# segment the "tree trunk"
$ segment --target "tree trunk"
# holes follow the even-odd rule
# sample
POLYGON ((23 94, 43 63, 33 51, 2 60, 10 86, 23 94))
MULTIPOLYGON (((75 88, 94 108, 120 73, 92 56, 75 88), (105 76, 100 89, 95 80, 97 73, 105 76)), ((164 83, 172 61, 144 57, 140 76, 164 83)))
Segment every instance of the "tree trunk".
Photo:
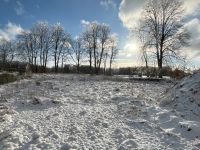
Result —
POLYGON ((35 56, 34 61, 35 71, 37 74, 37 67, 36 60, 37 58, 35 56))
POLYGON ((148 62, 146 58, 145 62, 146 66, 146 71, 147 77, 151 76, 149 74, 148 62))
POLYGON ((77 65, 77 72, 79 75, 80 71, 80 53, 78 54, 77 65))
POLYGON ((110 61, 109 74, 112 75, 112 58, 110 61))
POLYGON ((161 78, 162 78, 162 59, 160 59, 162 58, 158 59, 158 77, 161 78))
POLYGON ((104 51, 104 44, 102 42, 102 48, 100 56, 99 64, 98 69, 98 74, 100 72, 101 64, 102 59, 104 51))
POLYGON ((48 55, 48 50, 46 50, 46 53, 44 65, 45 70, 44 71, 46 72, 47 65, 48 55))
POLYGON ((92 53, 91 48, 89 54, 90 52, 89 56, 90 54, 90 61, 89 59, 90 67, 90 74, 92 74, 92 53))
POLYGON ((56 53, 55 52, 54 59, 55 71, 56 74, 57 70, 57 61, 56 63, 57 59, 56 53))
POLYGON ((62 69, 62 72, 64 72, 64 56, 62 56, 62 61, 61 65, 62 69))
POLYGON ((96 48, 94 48, 94 64, 95 70, 95 74, 98 74, 97 66, 96 53, 96 48))

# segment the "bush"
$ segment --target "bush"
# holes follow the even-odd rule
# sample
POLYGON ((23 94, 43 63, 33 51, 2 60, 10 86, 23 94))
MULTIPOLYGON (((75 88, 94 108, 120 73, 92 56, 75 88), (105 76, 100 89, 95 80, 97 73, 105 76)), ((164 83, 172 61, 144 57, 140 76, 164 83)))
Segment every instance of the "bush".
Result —
POLYGON ((181 78, 185 77, 185 75, 186 75, 184 71, 180 70, 177 68, 175 70, 170 72, 170 77, 176 79, 183 79, 181 78))
POLYGON ((10 73, 4 73, 0 74, 0 84, 3 84, 16 81, 17 79, 15 75, 10 73))

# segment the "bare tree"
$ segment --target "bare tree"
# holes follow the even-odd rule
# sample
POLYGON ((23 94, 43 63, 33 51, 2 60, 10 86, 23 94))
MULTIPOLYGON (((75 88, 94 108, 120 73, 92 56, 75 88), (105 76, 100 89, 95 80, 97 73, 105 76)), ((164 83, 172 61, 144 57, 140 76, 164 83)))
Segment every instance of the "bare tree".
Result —
POLYGON ((35 72, 39 71, 38 70, 37 68, 38 62, 38 53, 39 53, 38 51, 37 36, 34 32, 30 31, 24 31, 19 37, 18 47, 18 51, 20 51, 20 56, 24 58, 24 60, 28 61, 28 63, 35 67, 35 72))
POLYGON ((14 41, 8 41, 4 39, 0 41, 0 53, 1 59, 4 64, 7 62, 12 62, 16 54, 16 45, 14 41))
POLYGON ((6 39, 2 39, 0 42, 1 42, 0 45, 0 52, 1 60, 3 64, 4 67, 6 63, 8 58, 9 53, 8 48, 8 41, 6 39))
POLYGON ((89 32, 92 42, 92 46, 93 52, 94 64, 95 72, 97 75, 98 71, 98 63, 97 65, 98 61, 97 63, 98 57, 98 51, 97 53, 98 48, 98 44, 99 30, 99 23, 95 22, 90 23, 87 27, 87 31, 89 32))
POLYGON ((83 40, 80 36, 78 37, 74 40, 73 41, 71 45, 71 48, 70 55, 73 61, 76 65, 77 69, 77 73, 80 73, 80 65, 82 61, 85 50, 83 47, 83 40))
POLYGON ((117 44, 118 40, 116 36, 116 34, 115 36, 114 34, 110 36, 109 41, 110 54, 108 55, 110 55, 109 68, 109 74, 112 75, 112 65, 118 53, 118 51, 117 44))
POLYGON ((62 24, 58 23, 57 24, 53 26, 51 36, 52 43, 53 49, 54 49, 52 53, 53 53, 54 60, 55 72, 58 72, 58 69, 61 57, 62 52, 66 49, 66 43, 68 43, 70 38, 70 35, 64 31, 64 28, 60 25, 62 24))
POLYGON ((108 52, 106 52, 109 46, 110 42, 110 35, 111 37, 110 27, 107 25, 103 23, 101 24, 97 22, 92 22, 86 26, 86 28, 82 34, 84 45, 86 48, 89 55, 90 71, 92 67, 92 59, 94 65, 95 73, 98 74, 100 73, 100 70, 102 66, 102 61, 104 64, 104 69, 106 66, 107 59, 109 55, 108 52))
POLYGON ((99 24, 99 38, 100 44, 99 42, 100 48, 99 57, 97 58, 99 58, 97 62, 98 62, 98 72, 96 73, 99 73, 101 65, 101 64, 103 57, 106 46, 107 42, 108 43, 107 41, 109 40, 110 30, 109 26, 105 24, 101 24, 100 26, 99 24))
POLYGON ((17 54, 17 43, 14 41, 9 41, 8 44, 9 53, 9 57, 8 58, 10 63, 12 63, 15 58, 16 58, 17 54))
POLYGON ((86 51, 88 55, 89 59, 90 73, 92 73, 92 62, 93 58, 92 60, 93 56, 93 53, 92 55, 93 49, 93 42, 92 35, 88 29, 87 29, 82 33, 81 37, 82 35, 82 37, 84 48, 86 51))
POLYGON ((33 33, 37 38, 37 45, 39 46, 37 46, 39 54, 40 65, 42 68, 44 72, 46 69, 48 58, 50 47, 50 34, 48 22, 44 21, 40 21, 36 23, 33 27, 31 31, 32 31, 32 35, 33 33))
POLYGON ((140 45, 141 57, 141 58, 143 62, 144 60, 146 69, 147 77, 149 77, 149 65, 150 55, 148 53, 148 46, 149 48, 151 38, 143 32, 141 32, 145 30, 143 30, 143 26, 140 26, 140 28, 136 30, 139 40, 140 45))
POLYGON ((52 42, 54 49, 53 53, 54 61, 55 72, 59 71, 58 70, 58 65, 61 51, 60 53, 59 51, 59 47, 61 43, 61 41, 64 35, 64 31, 63 27, 59 24, 57 24, 53 26, 52 32, 52 36, 51 39, 52 37, 52 42))
MULTIPOLYGON (((142 15, 142 19, 144 22, 143 29, 144 35, 149 35, 151 40, 148 46, 154 50, 156 50, 152 52, 155 54, 157 60, 157 64, 160 71, 161 70, 163 66, 163 60, 166 59, 172 58, 172 57, 177 59, 179 57, 178 55, 178 51, 183 45, 187 43, 188 36, 187 32, 183 29, 183 24, 181 23, 183 11, 182 7, 182 3, 178 0, 149 0, 146 6, 142 15)), ((159 77, 163 77, 162 76, 159 72, 159 77)))

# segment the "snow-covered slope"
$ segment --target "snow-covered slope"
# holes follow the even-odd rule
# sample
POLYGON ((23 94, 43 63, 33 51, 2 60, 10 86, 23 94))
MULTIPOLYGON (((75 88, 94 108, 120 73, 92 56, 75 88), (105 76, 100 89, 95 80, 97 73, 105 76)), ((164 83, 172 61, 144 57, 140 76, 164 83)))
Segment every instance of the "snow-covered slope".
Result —
POLYGON ((179 128, 185 128, 188 132, 185 133, 181 132, 179 133, 184 134, 184 137, 191 139, 199 139, 200 135, 200 72, 199 72, 185 78, 177 84, 172 88, 170 89, 165 93, 163 95, 160 100, 160 106, 163 107, 167 108, 169 110, 173 111, 179 119, 175 118, 177 120, 173 122, 177 122, 175 123, 179 125, 179 128))
POLYGON ((181 117, 190 120, 196 120, 200 121, 200 72, 199 72, 185 78, 172 88, 166 93, 165 92, 162 98, 161 97, 161 101, 160 105, 163 106, 173 109, 179 113, 181 117))
MULTIPOLYGON (((31 79, 27 79, 6 85, 0 86, 1 104, 0 110, 3 120, 0 120, 0 149, 8 149, 33 150, 44 149, 55 150, 59 149, 63 150, 74 149, 96 150, 100 149, 119 150, 142 150, 163 149, 172 150, 177 149, 196 150, 200 145, 200 141, 194 138, 194 133, 185 128, 189 121, 179 117, 174 111, 159 107, 156 102, 161 93, 171 86, 171 83, 161 82, 157 82, 137 81, 127 82, 103 80, 101 77, 95 77, 72 75, 34 75, 31 79)), ((197 123, 192 126, 198 126, 197 123)))

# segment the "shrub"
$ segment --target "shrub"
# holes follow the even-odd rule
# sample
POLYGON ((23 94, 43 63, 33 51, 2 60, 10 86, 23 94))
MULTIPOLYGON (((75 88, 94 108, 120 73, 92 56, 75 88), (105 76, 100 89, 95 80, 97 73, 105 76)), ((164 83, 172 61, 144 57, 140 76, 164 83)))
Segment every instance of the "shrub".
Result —
POLYGON ((0 75, 0 84, 3 84, 16 81, 17 79, 17 78, 14 74, 8 73, 3 73, 1 74, 0 75))
POLYGON ((170 72, 170 77, 176 79, 183 79, 181 78, 185 77, 186 73, 185 75, 185 72, 177 68, 175 70, 170 72))

